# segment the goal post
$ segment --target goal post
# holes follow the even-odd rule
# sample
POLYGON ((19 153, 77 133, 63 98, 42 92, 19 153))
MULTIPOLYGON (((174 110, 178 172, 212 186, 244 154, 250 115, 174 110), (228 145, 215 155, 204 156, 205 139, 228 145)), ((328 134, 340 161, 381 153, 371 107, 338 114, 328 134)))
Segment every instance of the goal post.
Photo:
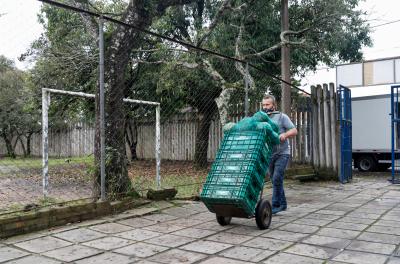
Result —
MULTIPOLYGON (((43 195, 45 198, 48 196, 49 186, 49 167, 48 169, 49 161, 49 152, 48 135, 49 131, 48 126, 48 110, 50 106, 51 100, 51 94, 58 94, 63 95, 74 96, 91 99, 95 99, 95 95, 86 93, 69 91, 45 88, 42 88, 42 183, 43 195)), ((131 104, 138 104, 154 106, 155 108, 156 123, 155 136, 155 149, 156 171, 156 180, 157 188, 160 189, 161 185, 160 167, 161 163, 160 158, 161 158, 160 153, 160 102, 155 102, 125 98, 124 97, 123 102, 131 104)), ((101 177, 101 197, 105 197, 105 177, 101 177)), ((101 146, 101 148, 105 148, 105 146, 101 146)))

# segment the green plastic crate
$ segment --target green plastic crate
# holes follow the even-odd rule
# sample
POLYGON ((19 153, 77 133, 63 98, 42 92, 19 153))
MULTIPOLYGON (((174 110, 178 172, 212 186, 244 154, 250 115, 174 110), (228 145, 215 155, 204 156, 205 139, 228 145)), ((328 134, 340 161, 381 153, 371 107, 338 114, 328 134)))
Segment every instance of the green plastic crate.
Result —
POLYGON ((219 215, 234 216, 243 217, 249 217, 254 215, 254 211, 259 197, 258 198, 261 188, 255 189, 252 184, 243 184, 239 186, 232 186, 209 184, 204 184, 201 196, 202 200, 206 206, 210 211, 215 213, 219 215))
POLYGON ((200 197, 209 210, 219 215, 226 216, 248 217, 254 215, 255 207, 264 184, 264 180, 268 167, 272 149, 268 143, 269 142, 264 131, 243 131, 239 132, 226 132, 223 140, 216 156, 216 159, 212 166, 202 190, 200 197))
POLYGON ((265 176, 267 171, 268 165, 260 162, 249 160, 219 160, 214 162, 211 169, 206 181, 207 182, 215 181, 216 178, 222 178, 220 179, 228 178, 241 177, 253 182, 257 185, 263 185, 265 176))

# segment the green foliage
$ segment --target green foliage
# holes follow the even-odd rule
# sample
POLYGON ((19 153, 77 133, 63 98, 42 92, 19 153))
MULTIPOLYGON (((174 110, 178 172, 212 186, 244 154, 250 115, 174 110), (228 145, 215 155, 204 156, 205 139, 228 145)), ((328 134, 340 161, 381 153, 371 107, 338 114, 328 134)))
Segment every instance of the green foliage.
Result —
POLYGON ((39 118, 39 113, 35 107, 34 109, 32 99, 34 96, 30 87, 27 74, 15 68, 14 63, 3 56, 0 56, 0 136, 5 141, 8 155, 15 158, 14 148, 17 140, 22 137, 27 137, 40 129, 39 118))

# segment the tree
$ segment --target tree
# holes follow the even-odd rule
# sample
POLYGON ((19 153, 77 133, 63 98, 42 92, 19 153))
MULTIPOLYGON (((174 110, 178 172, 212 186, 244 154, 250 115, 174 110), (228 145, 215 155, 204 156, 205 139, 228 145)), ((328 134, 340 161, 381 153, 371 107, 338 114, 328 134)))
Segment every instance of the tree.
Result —
POLYGON ((27 82, 27 74, 15 68, 13 63, 14 62, 0 55, 0 137, 4 140, 6 147, 8 156, 12 158, 16 158, 15 150, 16 144, 20 143, 25 156, 30 155, 30 139, 33 133, 37 130, 39 125, 38 120, 38 114, 32 106, 30 101, 32 97, 27 82), (27 144, 25 145, 24 137, 26 140, 27 144))
MULTIPOLYGON (((291 31, 281 32, 280 21, 280 1, 255 1, 221 0, 219 1, 198 1, 191 6, 171 8, 154 26, 159 32, 166 32, 170 36, 200 48, 207 48, 229 56, 248 61, 274 75, 280 76, 280 48, 284 45, 292 45, 292 76, 304 74, 308 70, 315 70, 316 65, 321 62, 331 65, 339 61, 358 60, 362 55, 360 51, 362 45, 370 45, 369 30, 362 17, 362 12, 354 10, 359 1, 290 1, 291 31)), ((146 67, 149 70, 153 70, 157 73, 162 72, 158 77, 159 81, 158 89, 171 95, 172 91, 179 96, 173 97, 175 101, 180 100, 194 107, 201 117, 197 134, 195 162, 201 167, 207 164, 208 131, 211 117, 217 112, 223 125, 228 121, 229 106, 236 101, 243 101, 243 92, 244 80, 247 79, 250 87, 251 97, 259 99, 262 93, 269 89, 280 99, 280 88, 278 83, 265 74, 254 69, 247 70, 244 65, 201 53, 189 46, 181 46, 166 42, 161 42, 144 52, 153 52, 153 55, 148 55, 148 63, 163 62, 163 66, 146 67), (196 81, 196 76, 201 76, 201 81, 196 81), (192 75, 186 73, 187 69, 192 71, 192 75), (206 90, 201 83, 207 84, 206 90)), ((298 97, 294 91, 294 100, 298 97)))
MULTIPOLYGON (((229 104, 236 100, 236 95, 242 94, 244 79, 249 81, 252 97, 257 98, 268 87, 279 97, 279 84, 266 75, 244 65, 199 52, 191 46, 211 49, 227 55, 246 60, 272 74, 279 75, 280 47, 284 45, 292 45, 292 76, 315 68, 320 61, 331 65, 338 61, 355 60, 361 57, 360 46, 370 44, 368 28, 363 21, 361 12, 355 11, 358 1, 335 0, 331 1, 308 0, 290 1, 291 31, 280 32, 279 1, 207 0, 132 0, 127 4, 123 1, 115 1, 108 5, 106 1, 75 0, 75 5, 86 9, 111 10, 120 20, 144 29, 149 29, 189 43, 193 46, 174 44, 140 33, 132 28, 121 25, 107 24, 106 31, 105 81, 106 105, 106 138, 107 154, 106 169, 108 194, 126 193, 130 184, 127 174, 125 147, 127 114, 121 99, 131 95, 143 95, 142 99, 158 96, 164 105, 173 105, 174 111, 189 105, 198 111, 201 120, 196 142, 196 164, 206 165, 209 124, 212 116, 217 113, 223 125, 228 121, 229 104)), ((56 55, 56 51, 63 51, 51 61, 58 62, 65 58, 71 58, 71 65, 76 64, 81 57, 83 62, 96 60, 97 21, 91 17, 49 7, 47 36, 52 38, 42 47, 49 48, 56 55), (69 50, 79 52, 76 56, 67 56, 68 43, 73 43, 69 50)), ((94 61, 87 69, 81 64, 68 75, 61 71, 47 80, 55 87, 68 87, 80 90, 96 87, 97 65, 94 61)), ((99 119, 96 121, 95 161, 99 165, 99 119)), ((100 178, 97 170, 94 183, 98 194, 100 178)), ((95 116, 99 116, 99 95, 97 90, 95 116)), ((44 62, 39 64, 44 69, 49 69, 44 62)), ((54 64, 54 70, 58 69, 58 65, 54 64)))

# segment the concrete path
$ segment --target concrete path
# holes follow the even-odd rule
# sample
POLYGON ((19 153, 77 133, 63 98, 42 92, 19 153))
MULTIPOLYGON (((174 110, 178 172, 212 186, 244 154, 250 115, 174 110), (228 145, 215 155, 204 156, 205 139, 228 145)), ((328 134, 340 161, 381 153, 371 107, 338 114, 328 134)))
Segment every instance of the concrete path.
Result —
MULTIPOLYGON (((352 184, 342 185, 337 183, 319 184, 294 184, 286 187, 289 204, 288 210, 273 217, 271 229, 262 231, 257 229, 254 219, 232 219, 233 224, 226 227, 218 226, 214 214, 209 213, 202 203, 194 202, 181 202, 176 208, 165 202, 156 205, 163 209, 157 213, 147 214, 158 209, 153 207, 136 209, 126 213, 98 220, 81 223, 0 241, 0 263, 50 263, 74 263, 79 264, 100 263, 139 263, 143 264, 158 263, 191 263, 216 264, 227 263, 231 264, 250 263, 322 263, 391 264, 400 263, 400 186, 389 184, 384 177, 378 178, 356 179, 352 184), (146 214, 141 217, 132 217, 137 214, 146 214)), ((266 196, 271 197, 267 190, 266 196)))

